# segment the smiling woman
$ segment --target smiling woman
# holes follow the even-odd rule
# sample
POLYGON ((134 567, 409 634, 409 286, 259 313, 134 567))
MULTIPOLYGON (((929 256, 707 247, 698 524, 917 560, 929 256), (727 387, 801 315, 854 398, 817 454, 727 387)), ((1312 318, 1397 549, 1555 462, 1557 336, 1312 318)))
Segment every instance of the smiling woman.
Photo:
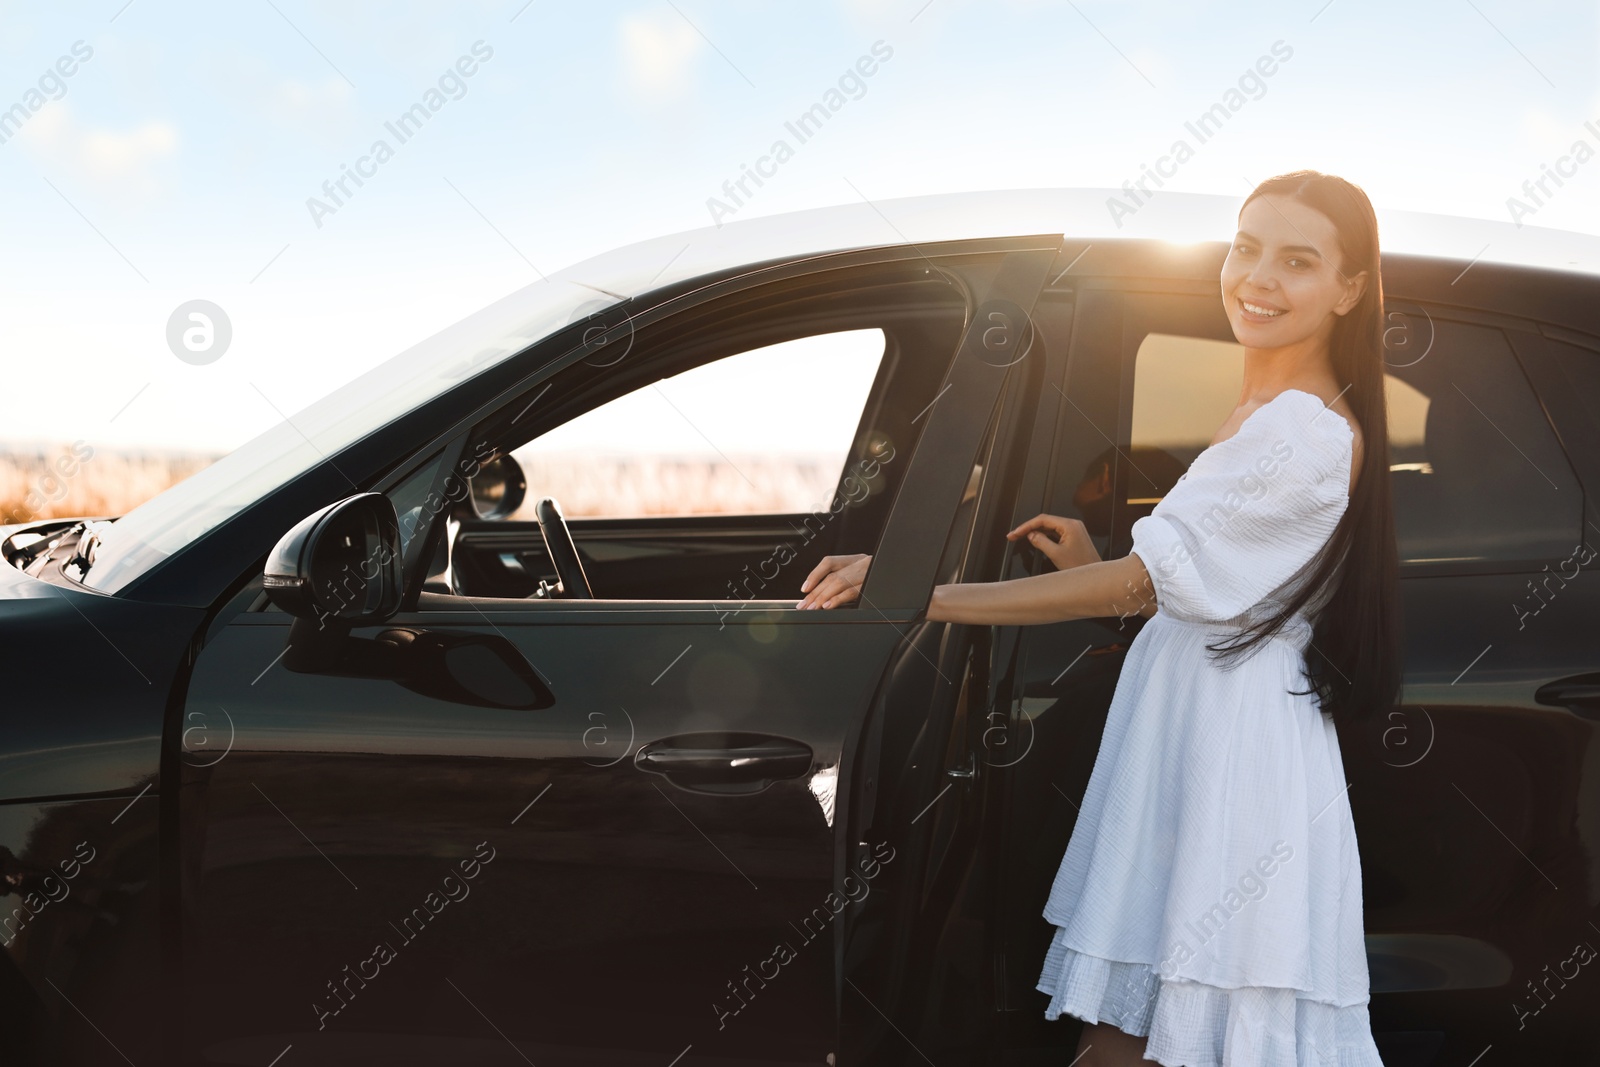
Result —
MULTIPOLYGON (((1078 1048, 1097 1064, 1308 1063, 1381 1064, 1371 1031, 1359 859, 1335 726, 1392 706, 1399 684, 1397 557, 1388 478, 1376 221, 1364 192, 1339 178, 1303 170, 1269 180, 1247 197, 1219 283, 1226 312, 1245 357, 1239 405, 1181 479, 1132 529, 1133 552, 1147 561, 1159 608, 1128 652, 1080 814, 1043 913, 1057 927, 1036 988, 1050 996, 1047 1019, 1068 1013, 1086 1021, 1078 1048), (1214 894, 1270 842, 1302 858, 1247 910, 1214 894), (1138 879, 1100 843, 1134 841, 1138 879), (1240 669, 1219 663, 1252 652, 1240 669), (1196 919, 1206 936, 1192 948, 1196 919), (1360 437, 1372 443, 1363 464, 1360 437)), ((1048 576, 1067 589, 1071 570, 1048 576)))
MULTIPOLYGON (((1127 651, 1087 790, 1043 913, 1056 928, 1036 988, 1050 997, 1045 1016, 1084 1019, 1077 1052, 1090 1065, 1325 1062, 1381 1067, 1370 1027, 1359 864, 1336 727, 1392 707, 1400 685, 1397 559, 1389 481, 1376 217, 1364 192, 1340 178, 1301 170, 1266 181, 1245 200, 1219 282, 1224 307, 1244 359, 1237 404, 1214 438, 1150 512, 1132 524, 1132 550, 1118 559, 1103 560, 1080 523, 1042 514, 1009 534, 1060 537, 1045 551, 1057 570, 1010 580, 937 584, 925 611, 926 620, 982 626, 1016 626, 1139 614, 1149 618, 1127 651), (1217 904, 1216 887, 1230 883, 1270 845, 1302 859, 1245 913, 1217 904), (1215 928, 1195 952, 1187 942, 1195 915, 1215 928)), ((803 583, 800 608, 837 608, 858 598, 873 557, 859 554, 825 557, 803 583)))

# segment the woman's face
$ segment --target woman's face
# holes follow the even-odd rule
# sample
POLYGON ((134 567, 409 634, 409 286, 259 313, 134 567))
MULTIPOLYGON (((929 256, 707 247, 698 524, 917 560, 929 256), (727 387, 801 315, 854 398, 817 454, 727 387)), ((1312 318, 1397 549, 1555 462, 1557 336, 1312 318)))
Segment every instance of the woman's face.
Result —
POLYGON ((1253 199, 1241 212, 1238 231, 1220 274, 1223 301, 1237 341, 1249 348, 1283 348, 1315 337, 1327 341, 1336 320, 1333 316, 1346 314, 1358 301, 1365 284, 1364 272, 1347 278, 1339 272, 1341 253, 1334 224, 1327 216, 1294 198, 1268 194, 1253 199))

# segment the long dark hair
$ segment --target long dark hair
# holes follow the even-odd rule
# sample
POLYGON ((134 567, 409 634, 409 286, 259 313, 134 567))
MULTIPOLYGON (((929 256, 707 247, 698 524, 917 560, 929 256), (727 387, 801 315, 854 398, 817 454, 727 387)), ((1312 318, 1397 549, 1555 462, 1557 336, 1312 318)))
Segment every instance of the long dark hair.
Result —
POLYGON ((1314 629, 1305 654, 1306 672, 1312 688, 1293 692, 1317 695, 1323 713, 1340 726, 1387 712, 1396 702, 1404 675, 1397 551, 1389 466, 1388 420, 1384 386, 1383 303, 1376 215, 1364 190, 1339 177, 1312 170, 1298 170, 1267 179, 1257 186, 1240 208, 1265 193, 1294 198, 1331 219, 1339 235, 1342 273, 1348 277, 1368 270, 1367 287, 1357 304, 1336 322, 1330 338, 1331 367, 1338 381, 1348 384, 1348 401, 1363 431, 1364 457, 1354 493, 1335 531, 1311 564, 1311 573, 1280 611, 1251 625, 1222 645, 1206 647, 1232 659, 1278 632, 1293 615, 1327 588, 1329 594, 1318 610, 1306 613, 1314 629))

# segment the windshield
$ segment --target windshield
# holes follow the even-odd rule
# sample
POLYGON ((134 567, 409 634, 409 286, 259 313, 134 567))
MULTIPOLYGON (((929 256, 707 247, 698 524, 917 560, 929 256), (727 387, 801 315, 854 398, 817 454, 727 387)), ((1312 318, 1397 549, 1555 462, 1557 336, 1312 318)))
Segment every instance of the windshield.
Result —
POLYGON ((481 371, 512 356, 568 324, 618 303, 618 298, 577 282, 549 279, 517 291, 379 365, 234 450, 220 460, 108 524, 93 554, 93 563, 83 578, 85 585, 110 593, 117 592, 174 552, 201 537, 259 499, 367 435, 481 371))

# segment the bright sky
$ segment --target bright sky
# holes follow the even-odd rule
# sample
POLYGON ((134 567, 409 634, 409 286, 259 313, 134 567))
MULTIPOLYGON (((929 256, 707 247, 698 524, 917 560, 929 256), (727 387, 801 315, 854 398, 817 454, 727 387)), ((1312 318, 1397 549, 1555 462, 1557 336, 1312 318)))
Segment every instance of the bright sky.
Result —
POLYGON ((1509 220, 1507 200, 1551 166, 1569 172, 1525 221, 1600 234, 1600 4, 1533 0, 1444 0, 1377 5, 1359 0, 1203 3, 1186 0, 834 0, 825 4, 676 0, 583 4, 515 0, 435 4, 253 0, 224 5, 114 0, 52 5, 0 2, 0 370, 0 439, 228 449, 388 356, 545 273, 613 247, 714 222, 708 203, 876 47, 840 111, 730 217, 738 219, 817 206, 959 190, 1123 184, 1160 156, 1265 57, 1273 73, 1244 83, 1248 103, 1167 180, 1167 188, 1242 197, 1261 177, 1308 165, 1361 183, 1379 206, 1509 220), (167 345, 168 320, 180 305, 203 298, 225 309, 234 331, 227 353, 204 366, 177 359, 167 345), (404 141, 385 127, 432 92, 438 111, 404 141), (335 200, 322 190, 348 167, 368 172, 335 200), (393 157, 362 160, 381 137, 393 157))

